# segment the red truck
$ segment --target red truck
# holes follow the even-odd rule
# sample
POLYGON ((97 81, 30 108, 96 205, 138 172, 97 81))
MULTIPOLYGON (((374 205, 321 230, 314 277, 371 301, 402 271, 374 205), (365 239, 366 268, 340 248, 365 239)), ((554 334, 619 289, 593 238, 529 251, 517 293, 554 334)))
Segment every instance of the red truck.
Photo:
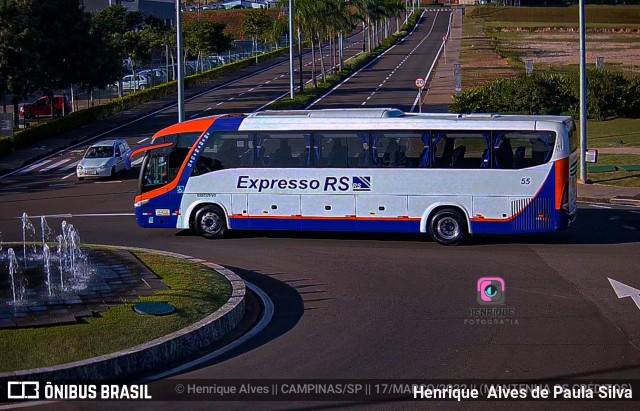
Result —
MULTIPOLYGON (((42 96, 32 103, 23 104, 19 111, 19 116, 27 119, 42 116, 51 116, 51 103, 48 96, 42 96)), ((69 114, 72 110, 71 104, 65 96, 57 95, 53 97, 53 106, 54 114, 56 117, 69 114)))

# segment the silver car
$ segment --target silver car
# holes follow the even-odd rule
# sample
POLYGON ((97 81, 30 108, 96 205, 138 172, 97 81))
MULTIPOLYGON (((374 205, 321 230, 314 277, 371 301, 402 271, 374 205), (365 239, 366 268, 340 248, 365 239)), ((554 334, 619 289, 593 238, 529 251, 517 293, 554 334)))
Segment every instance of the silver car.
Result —
POLYGON ((130 155, 132 151, 125 140, 118 139, 112 140, 105 140, 92 145, 85 153, 82 159, 77 165, 76 170, 76 174, 79 180, 83 180, 86 177, 112 177, 119 172, 123 170, 128 170, 131 168, 130 155))

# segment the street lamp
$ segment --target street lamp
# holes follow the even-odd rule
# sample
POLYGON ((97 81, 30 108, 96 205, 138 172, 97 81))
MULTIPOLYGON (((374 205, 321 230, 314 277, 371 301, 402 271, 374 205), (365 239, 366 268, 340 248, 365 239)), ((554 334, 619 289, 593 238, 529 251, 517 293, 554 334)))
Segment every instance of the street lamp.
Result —
POLYGON ((294 54, 293 31, 294 17, 293 0, 289 0, 289 48, 289 63, 290 97, 292 100, 295 96, 294 73, 294 54))
POLYGON ((584 0, 579 0, 579 12, 580 52, 580 180, 583 184, 587 182, 587 168, 586 161, 587 139, 587 95, 586 72, 585 17, 585 7, 584 0))
POLYGON ((176 33, 177 55, 177 78, 178 100, 178 121, 179 123, 184 121, 185 114, 184 99, 184 69, 183 46, 181 12, 180 0, 176 0, 176 33))

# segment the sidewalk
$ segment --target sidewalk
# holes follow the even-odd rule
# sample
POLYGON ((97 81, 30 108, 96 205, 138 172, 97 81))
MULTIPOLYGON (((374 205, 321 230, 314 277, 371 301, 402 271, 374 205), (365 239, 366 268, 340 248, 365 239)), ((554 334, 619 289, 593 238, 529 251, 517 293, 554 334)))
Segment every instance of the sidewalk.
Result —
MULTIPOLYGON (((462 39, 462 13, 456 12, 452 19, 452 28, 446 46, 446 63, 444 59, 444 54, 441 54, 440 59, 435 68, 423 100, 423 112, 448 113, 448 107, 453 101, 452 97, 455 92, 454 75, 454 65, 459 62, 462 39)), ((640 206, 640 189, 627 188, 596 184, 578 184, 578 201, 619 204, 640 206)), ((600 148, 599 153, 624 154, 640 154, 640 148, 621 148, 600 148)))
MULTIPOLYGON (((0 157, 0 176, 10 172, 63 149, 122 125, 133 120, 177 103, 177 93, 151 101, 121 112, 113 116, 64 133, 52 138, 38 142, 28 148, 22 148, 0 157)), ((251 73, 288 60, 288 55, 268 60, 227 75, 203 85, 185 89, 185 99, 217 86, 238 79, 251 73)))

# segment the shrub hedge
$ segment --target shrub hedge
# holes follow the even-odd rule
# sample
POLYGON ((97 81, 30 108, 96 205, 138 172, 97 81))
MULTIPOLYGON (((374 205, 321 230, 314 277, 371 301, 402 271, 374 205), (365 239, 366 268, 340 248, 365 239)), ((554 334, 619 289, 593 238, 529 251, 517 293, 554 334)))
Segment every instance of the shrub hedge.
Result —
MULTIPOLYGON (((34 143, 110 116, 133 107, 177 92, 177 81, 172 81, 127 95, 122 98, 113 100, 87 109, 75 112, 61 118, 20 130, 15 133, 15 148, 17 149, 28 146, 34 143)), ((252 57, 223 65, 199 74, 189 76, 185 78, 185 89, 203 84, 239 70, 256 64, 256 58, 252 57)), ((283 48, 258 56, 258 62, 283 55, 289 48, 283 48)), ((11 144, 0 141, 0 156, 11 151, 11 144)))
MULTIPOLYGON (((466 91, 454 96, 454 103, 448 108, 452 112, 466 113, 479 112, 492 112, 508 114, 561 114, 579 116, 579 101, 580 81, 578 71, 565 74, 553 74, 545 73, 521 76, 514 78, 496 80, 477 88, 466 91)), ((613 117, 623 117, 636 118, 640 117, 640 76, 629 76, 607 70, 589 70, 587 76, 588 81, 587 107, 588 117, 600 120, 613 117)))

